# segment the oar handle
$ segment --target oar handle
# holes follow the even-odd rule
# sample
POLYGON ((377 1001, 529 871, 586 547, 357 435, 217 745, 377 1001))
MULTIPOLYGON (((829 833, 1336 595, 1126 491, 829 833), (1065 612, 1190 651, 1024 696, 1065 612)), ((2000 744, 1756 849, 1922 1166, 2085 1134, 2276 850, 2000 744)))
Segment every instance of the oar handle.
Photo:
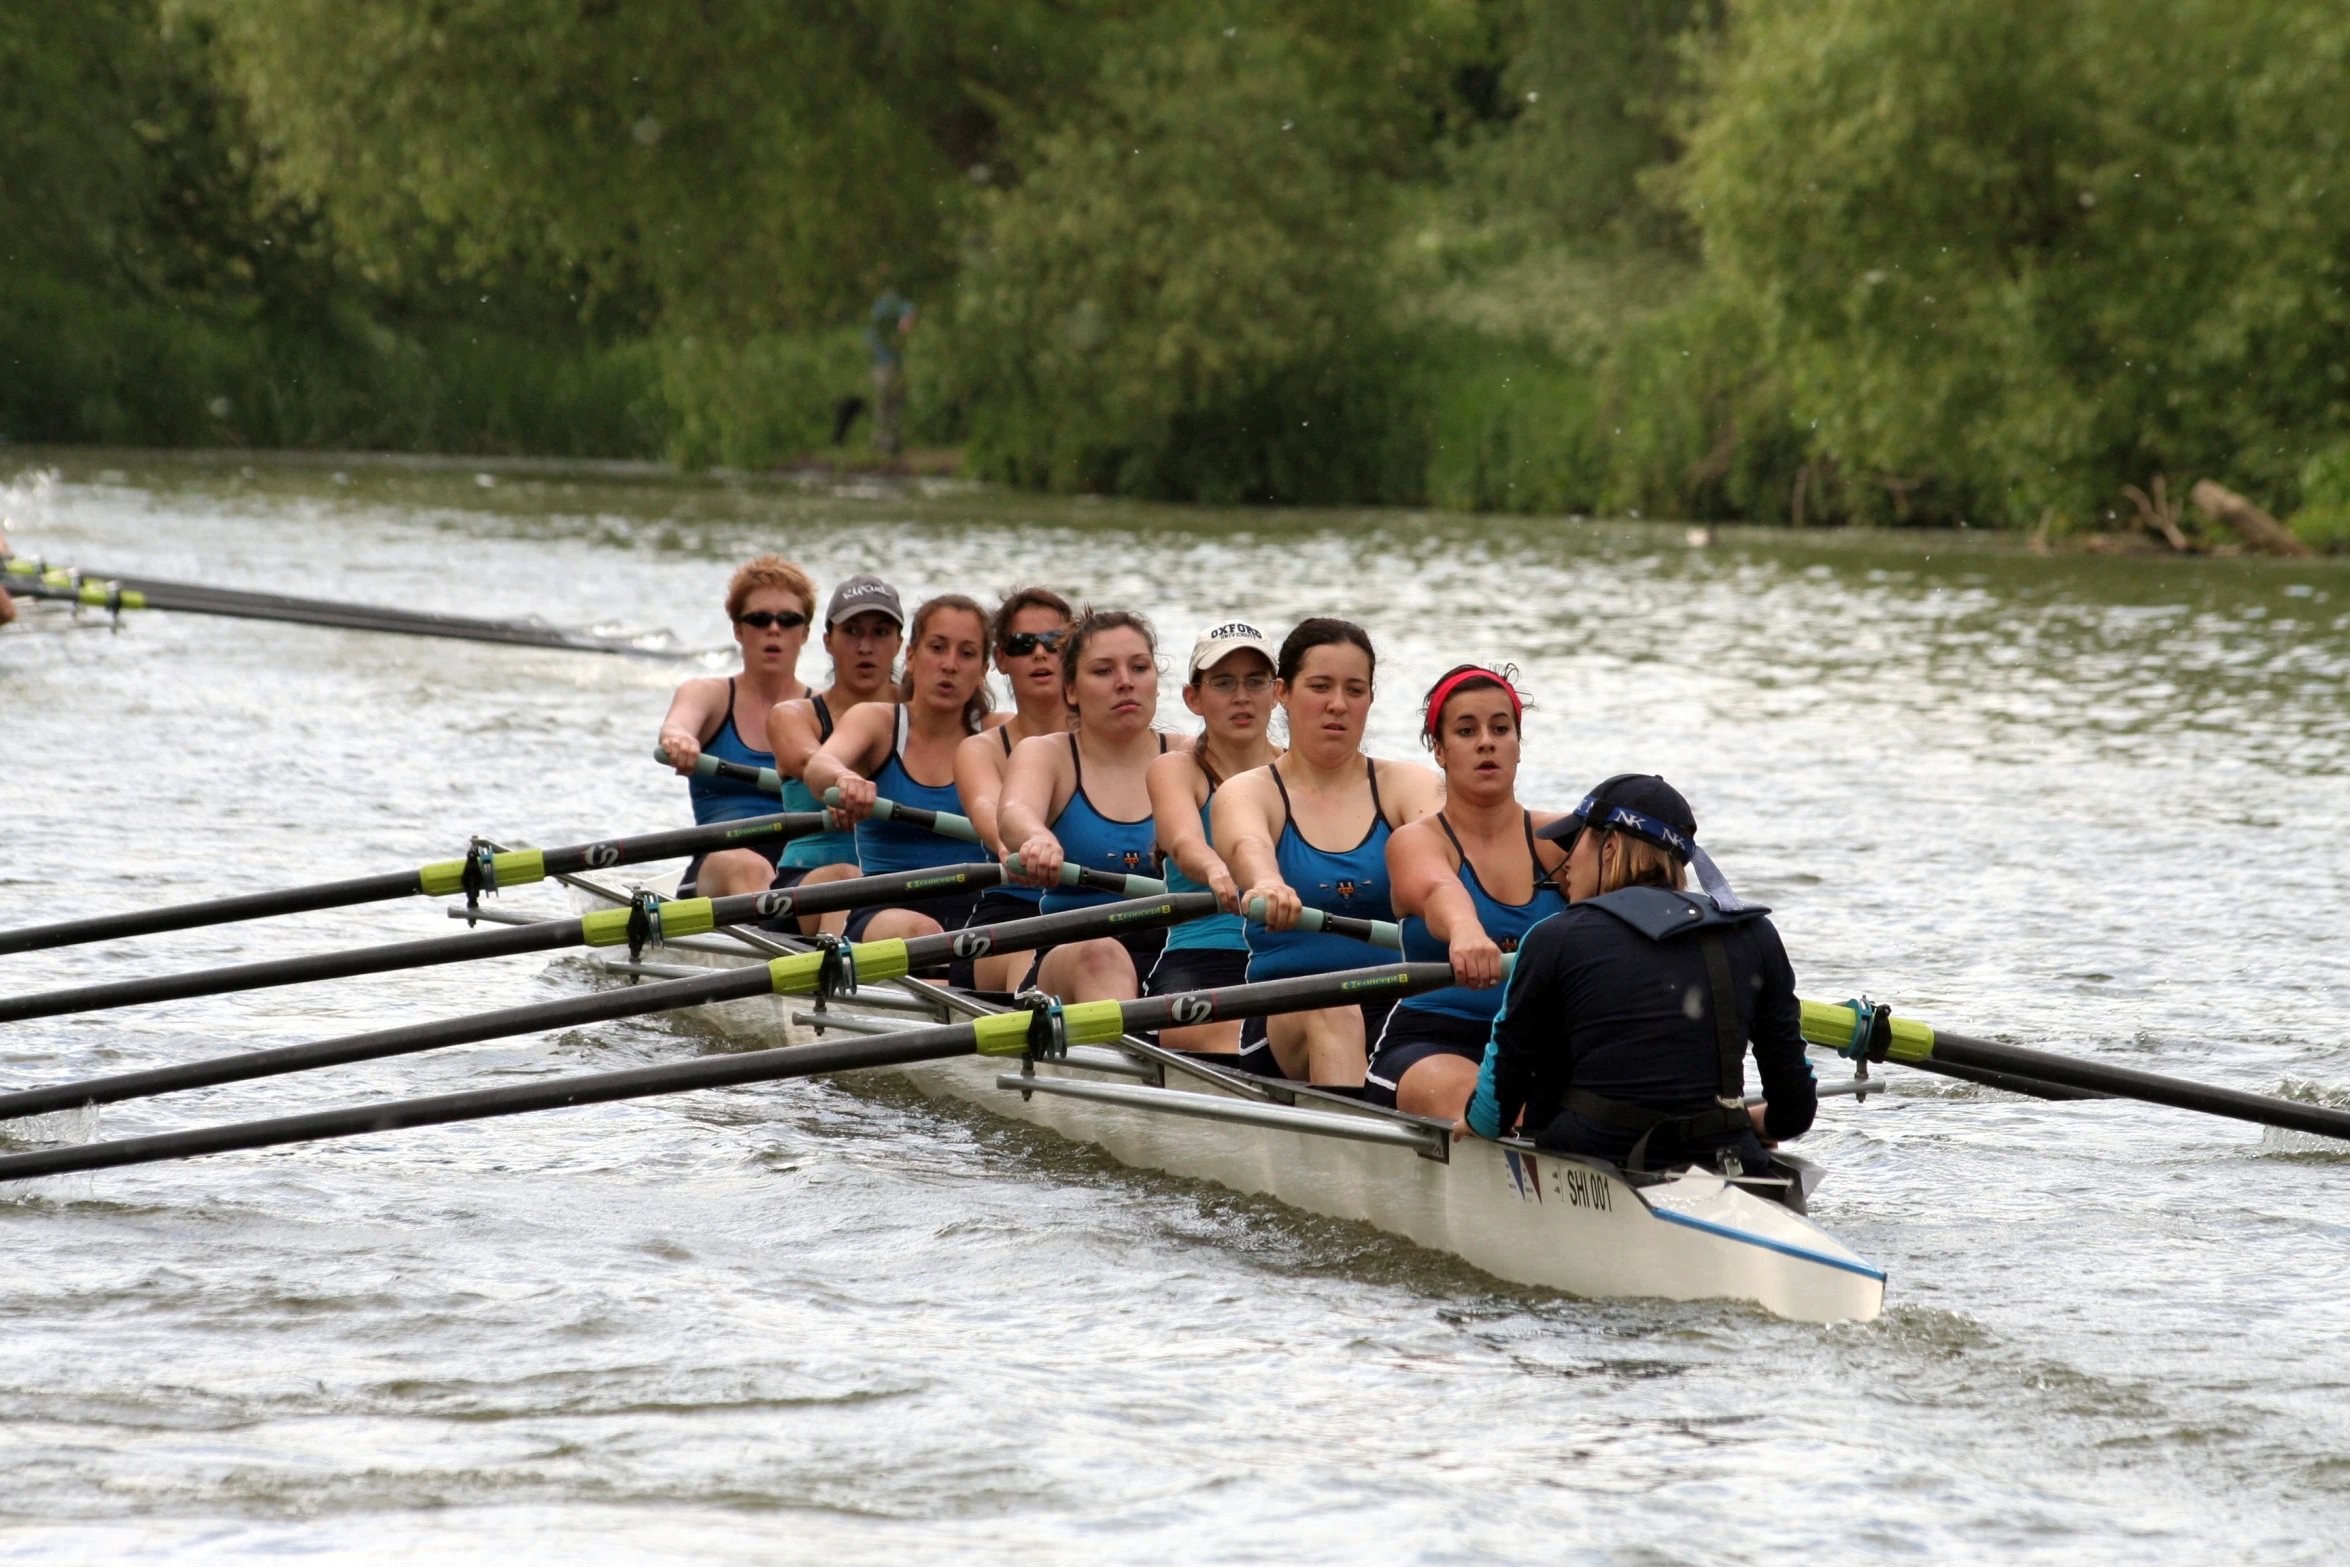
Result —
MULTIPOLYGON (((781 796, 782 780, 774 768, 758 768, 717 758, 705 752, 698 756, 692 771, 694 776, 707 779, 721 779, 748 784, 764 792, 781 796)), ((664 766, 673 766, 665 746, 656 744, 653 757, 664 766)))
MULTIPOLYGON (((1083 868, 1065 861, 1058 872, 1058 884, 1065 887, 1079 887, 1112 893, 1124 898, 1158 897, 1169 889, 1163 880, 1083 868)), ((1025 875, 1025 870, 1020 855, 1016 851, 1006 857, 1006 868, 1014 876, 1025 875)))
MULTIPOLYGON (((1331 914, 1316 907, 1302 907, 1295 929, 1306 934, 1326 933, 1352 938, 1386 950, 1401 950, 1400 926, 1394 922, 1366 920, 1331 914)), ((1250 899, 1246 909, 1247 918, 1260 924, 1266 923, 1267 907, 1266 899, 1250 899)))
MULTIPOLYGON (((969 843, 981 843, 978 832, 968 818, 955 813, 934 811, 879 798, 874 803, 871 814, 874 819, 899 822, 969 843)), ((841 803, 840 791, 836 787, 825 790, 824 804, 837 809, 841 803)))

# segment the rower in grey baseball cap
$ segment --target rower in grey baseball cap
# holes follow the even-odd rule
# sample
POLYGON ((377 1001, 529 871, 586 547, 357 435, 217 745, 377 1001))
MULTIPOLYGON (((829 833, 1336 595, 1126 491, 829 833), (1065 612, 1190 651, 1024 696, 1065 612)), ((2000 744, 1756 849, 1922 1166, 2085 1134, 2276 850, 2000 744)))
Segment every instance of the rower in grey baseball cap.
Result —
POLYGON ((825 626, 827 630, 856 615, 870 611, 886 614, 902 627, 906 620, 898 594, 894 588, 877 576, 870 574, 858 574, 839 583, 831 595, 825 617, 825 626))

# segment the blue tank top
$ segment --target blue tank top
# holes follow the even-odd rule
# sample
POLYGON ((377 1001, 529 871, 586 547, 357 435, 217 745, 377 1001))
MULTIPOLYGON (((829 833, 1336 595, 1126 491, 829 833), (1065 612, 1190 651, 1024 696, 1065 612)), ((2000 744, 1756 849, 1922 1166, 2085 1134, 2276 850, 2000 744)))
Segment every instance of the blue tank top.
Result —
MULTIPOLYGON (((961 841, 900 822, 870 818, 855 825, 859 867, 869 876, 971 862, 980 851, 961 841)), ((909 727, 908 711, 902 703, 895 708, 896 732, 890 755, 872 779, 880 796, 896 803, 952 813, 960 810, 960 799, 952 783, 934 786, 921 783, 907 771, 902 758, 909 727)))
MULTIPOLYGON (((817 867, 835 864, 856 864, 859 856, 853 831, 829 831, 792 840, 781 853, 780 865, 817 867)), ((821 803, 799 778, 782 779, 781 807, 792 812, 812 812, 823 808, 821 803)), ((830 739, 835 726, 822 695, 810 698, 819 727, 820 742, 830 739)))
MULTIPOLYGON (((1348 917, 1385 921, 1393 918, 1384 850, 1392 832, 1379 799, 1375 763, 1365 757, 1375 818, 1361 842, 1347 851, 1328 851, 1313 846, 1302 837, 1277 766, 1270 771, 1284 802, 1285 824, 1276 845, 1277 866, 1284 882, 1296 891, 1304 905, 1348 917)), ((1251 982, 1372 966, 1394 961, 1394 954, 1355 939, 1327 933, 1275 932, 1252 920, 1245 925, 1251 957, 1247 976, 1251 982)))
MULTIPOLYGON (((1044 889, 1012 881, 1008 878, 989 891, 988 896, 1001 899, 1014 899, 1032 904, 1040 902, 1044 889)), ((996 729, 1008 763, 1013 750, 1013 743, 1010 737, 1008 723, 996 729)))
MULTIPOLYGON (((1233 914, 1216 913, 1175 926, 1169 931, 1165 945, 1167 949, 1246 951, 1248 944, 1242 916, 1233 914)), ((1165 858, 1163 873, 1171 893, 1203 892, 1210 890, 1187 877, 1173 857, 1165 858)), ((1201 828, 1211 847, 1213 843, 1211 812, 1216 785, 1211 784, 1208 799, 1200 808, 1201 828)))
MULTIPOLYGON (((693 777, 689 781, 689 794, 697 825, 775 814, 785 808, 776 797, 748 783, 729 779, 693 777)), ((703 752, 720 760, 756 768, 773 768, 773 753, 751 747, 738 732, 733 716, 738 683, 729 677, 727 713, 715 734, 702 747, 703 752)))
MULTIPOLYGON (((1078 867, 1124 875, 1150 875, 1157 864, 1155 818, 1150 815, 1133 822, 1108 817, 1093 806, 1084 789, 1081 747, 1075 734, 1068 735, 1075 777, 1073 792, 1050 827, 1061 844, 1065 861, 1078 867)), ((1039 912, 1049 914, 1113 902, 1122 895, 1110 892, 1056 887, 1045 891, 1039 912)), ((1168 745, 1164 733, 1158 737, 1159 753, 1164 754, 1168 745)))
MULTIPOLYGON (((1535 871, 1534 891, 1526 904, 1512 905, 1497 900, 1483 888, 1455 832, 1440 811, 1435 819, 1460 856, 1459 878, 1472 901, 1481 928, 1506 953, 1515 952, 1527 931, 1538 922, 1567 908, 1567 902, 1537 854, 1530 813, 1524 819, 1527 849, 1535 871)), ((1481 991, 1455 986, 1407 998, 1399 1007, 1489 1024, 1497 1016, 1508 986, 1498 985, 1481 991)), ((1424 918, 1414 914, 1401 921, 1403 959, 1416 962, 1443 962, 1449 959, 1448 944, 1434 938, 1424 918)))

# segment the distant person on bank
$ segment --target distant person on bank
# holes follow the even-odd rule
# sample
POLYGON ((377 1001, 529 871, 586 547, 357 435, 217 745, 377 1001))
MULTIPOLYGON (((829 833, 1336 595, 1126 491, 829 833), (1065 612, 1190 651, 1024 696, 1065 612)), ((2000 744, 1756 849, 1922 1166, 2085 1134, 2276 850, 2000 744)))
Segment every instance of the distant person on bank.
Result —
POLYGON ((873 445, 883 455, 895 456, 902 447, 902 416, 905 392, 902 343, 916 325, 916 306, 889 283, 886 268, 882 275, 883 291, 872 305, 864 338, 873 356, 874 401, 873 418, 873 445))

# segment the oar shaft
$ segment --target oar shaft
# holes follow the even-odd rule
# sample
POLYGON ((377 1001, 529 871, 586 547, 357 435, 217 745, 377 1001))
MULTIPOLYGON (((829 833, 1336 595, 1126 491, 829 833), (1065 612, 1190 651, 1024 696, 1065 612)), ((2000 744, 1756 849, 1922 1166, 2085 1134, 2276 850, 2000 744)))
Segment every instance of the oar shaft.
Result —
MULTIPOLYGON (((1306 906, 1301 909, 1295 929, 1306 934, 1324 933, 1346 937, 1388 950, 1401 950, 1400 926, 1393 922, 1369 920, 1334 914, 1316 907, 1306 906)), ((1269 908, 1262 898, 1249 900, 1245 917, 1260 924, 1264 923, 1269 908)))
MULTIPOLYGON (((1984 1080, 1980 1074, 2003 1074, 2038 1085, 2137 1100, 2320 1135, 2350 1139, 2350 1111, 2200 1083, 2108 1063, 1945 1033, 1914 1019, 1891 1017, 1875 1024, 1888 1059, 1913 1066, 1958 1068, 1955 1074, 1984 1080)), ((1803 1036, 1812 1043, 1843 1050, 1853 1046, 1856 1027, 1865 1038, 1872 1025, 1851 1006, 1802 1001, 1803 1036)))
MULTIPOLYGON (((531 925, 93 985, 0 998, 0 1023, 410 969, 578 946, 610 946, 630 941, 630 910, 614 908, 581 920, 551 920, 531 925)), ((861 907, 899 897, 936 897, 995 885, 1003 877, 1001 868, 990 863, 972 863, 709 900, 668 900, 657 906, 647 940, 704 933, 720 925, 861 907)))
POLYGON ((410 969, 554 949, 579 944, 581 922, 571 919, 337 952, 314 954, 179 974, 146 977, 0 998, 0 1023, 410 969))
MULTIPOLYGON (((1027 1014, 1016 1013, 970 1022, 609 1072, 31 1152, 0 1157, 0 1180, 17 1180, 603 1103, 940 1059, 972 1052, 1016 1053, 1031 1024, 1027 1014)), ((1137 1001, 1081 1004, 1066 1010, 1069 1043, 1108 1042, 1131 1030, 1160 1028, 1181 1020, 1227 1019, 1343 1002, 1359 995, 1409 994, 1451 983, 1451 970, 1443 964, 1413 964, 1341 975, 1315 976, 1137 1001)))
MULTIPOLYGON (((39 950, 382 901, 418 894, 441 896, 463 891, 468 861, 458 859, 376 876, 0 931, 0 954, 39 950)), ((478 881, 485 890, 523 885, 554 876, 783 841, 825 829, 824 812, 783 813, 542 850, 508 851, 489 856, 478 881)))
POLYGON ((46 567, 19 557, 5 557, 0 579, 11 591, 108 610, 163 610, 525 646, 608 653, 648 652, 623 639, 597 637, 528 621, 496 620, 153 579, 110 577, 98 573, 46 567))
POLYGON ((2350 1139, 2350 1111, 2185 1080, 2106 1063, 1936 1032, 1930 1058, 1958 1066, 2011 1074, 2043 1082, 2330 1137, 2350 1139))
MULTIPOLYGON (((805 992, 814 980, 805 955, 785 970, 768 963, 683 979, 207 1060, 0 1094, 0 1120, 347 1064, 753 996, 805 992)), ((865 943, 848 949, 853 961, 876 979, 941 966, 954 959, 1032 950, 1065 941, 1170 924, 1214 909, 1213 895, 1200 893, 1076 910, 896 942, 865 943)))
POLYGON ((280 891, 266 892, 89 918, 0 932, 0 954, 49 949, 99 941, 388 900, 420 893, 419 872, 410 870, 280 891))

